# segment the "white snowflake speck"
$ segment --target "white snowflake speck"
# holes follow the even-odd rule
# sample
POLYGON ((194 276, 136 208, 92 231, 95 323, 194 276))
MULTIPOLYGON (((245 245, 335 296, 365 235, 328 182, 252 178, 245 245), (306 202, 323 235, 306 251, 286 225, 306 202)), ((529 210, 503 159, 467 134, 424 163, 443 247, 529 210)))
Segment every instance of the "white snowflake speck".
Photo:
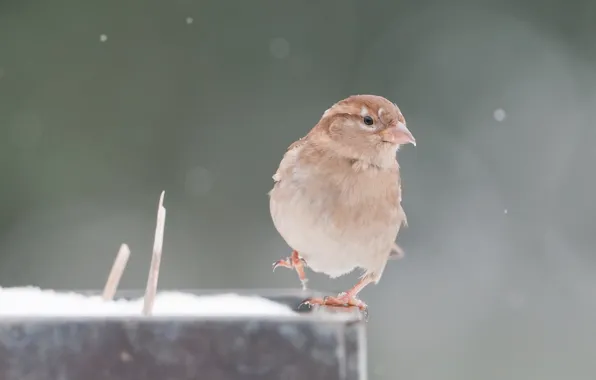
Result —
POLYGON ((508 212, 508 210, 506 209, 504 209, 504 214, 507 214, 508 212))
POLYGON ((100 37, 100 41, 103 42, 107 41, 107 37, 108 39, 107 35, 103 34, 101 34, 100 37))
POLYGON ((280 59, 284 59, 288 57, 290 52, 290 46, 287 40, 283 38, 275 38, 270 41, 269 50, 270 48, 270 54, 275 58, 280 59))
POLYGON ((186 23, 190 25, 190 24, 194 23, 192 22, 194 21, 192 17, 187 17, 186 19, 186 23))
POLYGON ((496 121, 501 122, 505 120, 506 116, 507 116, 505 111, 503 109, 499 108, 494 111, 493 116, 496 121))

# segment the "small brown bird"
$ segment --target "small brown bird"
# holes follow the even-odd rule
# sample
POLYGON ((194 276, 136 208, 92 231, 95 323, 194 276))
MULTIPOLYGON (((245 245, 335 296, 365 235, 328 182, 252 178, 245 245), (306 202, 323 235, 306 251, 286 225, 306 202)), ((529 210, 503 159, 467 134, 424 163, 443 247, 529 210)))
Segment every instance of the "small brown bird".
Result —
POLYGON ((400 173, 396 155, 401 144, 416 143, 398 106, 383 97, 372 95, 355 95, 340 101, 327 110, 314 128, 304 137, 290 145, 273 177, 274 185, 269 194, 272 220, 277 230, 293 251, 291 257, 274 262, 274 269, 279 266, 296 270, 305 289, 306 283, 305 266, 336 279, 358 268, 364 269, 364 273, 357 284, 350 290, 335 297, 308 299, 306 303, 333 306, 366 308, 366 304, 357 298, 360 291, 370 283, 378 283, 389 259, 403 257, 403 251, 394 243, 401 226, 407 224, 405 213, 401 205, 401 188, 400 173))

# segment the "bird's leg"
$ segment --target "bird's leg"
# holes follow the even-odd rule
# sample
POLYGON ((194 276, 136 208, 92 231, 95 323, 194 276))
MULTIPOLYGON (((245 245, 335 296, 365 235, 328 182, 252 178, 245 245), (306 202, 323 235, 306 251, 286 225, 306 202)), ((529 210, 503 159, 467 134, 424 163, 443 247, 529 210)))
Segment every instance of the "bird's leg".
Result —
POLYGON ((320 305, 338 307, 357 307, 361 310, 366 310, 367 306, 364 302, 358 299, 357 296, 365 287, 374 281, 374 277, 367 275, 362 277, 354 287, 348 291, 340 294, 336 297, 314 298, 307 299, 304 303, 312 305, 320 305))
POLYGON ((306 264, 305 260, 301 258, 296 250, 293 250, 292 255, 284 259, 279 260, 273 263, 273 271, 278 267, 283 267, 296 270, 302 285, 302 289, 306 290, 306 284, 308 280, 305 273, 304 267, 306 264))

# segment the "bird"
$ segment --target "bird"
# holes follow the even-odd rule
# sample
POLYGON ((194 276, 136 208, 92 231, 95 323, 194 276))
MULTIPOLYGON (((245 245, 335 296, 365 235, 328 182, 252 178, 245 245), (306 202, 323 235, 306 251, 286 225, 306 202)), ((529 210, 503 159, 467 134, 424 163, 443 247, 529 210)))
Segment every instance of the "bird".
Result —
POLYGON ((305 267, 334 279, 360 268, 363 273, 354 287, 333 297, 312 297, 305 300, 305 304, 343 307, 357 307, 364 311, 369 307, 357 296, 367 285, 378 283, 389 260, 403 258, 404 252, 395 242, 400 229, 407 224, 407 217, 401 204, 402 196, 400 169, 396 155, 402 145, 411 144, 416 147, 416 140, 406 125, 406 121, 400 109, 396 104, 381 96, 365 94, 350 96, 337 102, 324 112, 316 125, 304 136, 288 147, 273 177, 273 186, 269 193, 270 213, 275 228, 292 250, 291 256, 273 262, 273 269, 285 267, 296 271, 305 290, 307 282, 305 267))

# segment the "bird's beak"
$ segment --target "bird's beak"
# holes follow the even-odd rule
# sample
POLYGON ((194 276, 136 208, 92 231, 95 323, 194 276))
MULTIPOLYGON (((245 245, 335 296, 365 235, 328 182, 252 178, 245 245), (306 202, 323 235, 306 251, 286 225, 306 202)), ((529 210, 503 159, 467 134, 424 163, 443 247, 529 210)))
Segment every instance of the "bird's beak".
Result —
POLYGON ((410 143, 416 146, 416 141, 411 132, 409 131, 404 123, 399 122, 395 127, 391 127, 379 132, 384 141, 387 142, 401 145, 410 143))

